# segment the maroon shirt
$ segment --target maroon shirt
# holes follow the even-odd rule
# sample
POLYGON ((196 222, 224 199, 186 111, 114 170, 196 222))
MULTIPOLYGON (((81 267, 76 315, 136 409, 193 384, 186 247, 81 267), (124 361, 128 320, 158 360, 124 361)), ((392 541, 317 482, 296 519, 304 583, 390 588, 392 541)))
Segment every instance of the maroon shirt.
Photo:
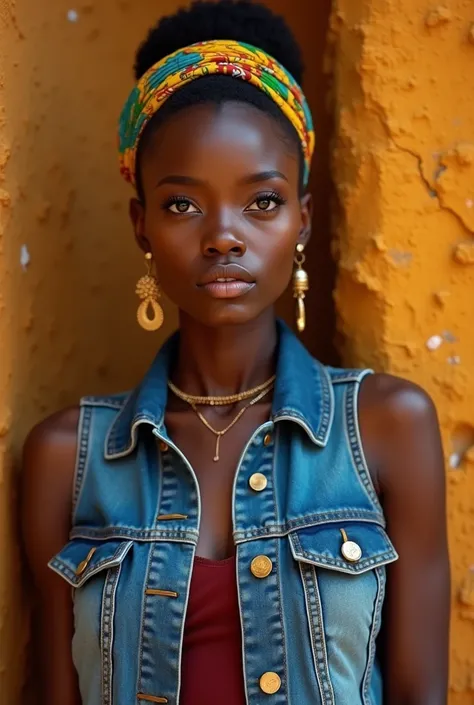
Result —
POLYGON ((242 640, 236 581, 236 562, 234 557, 221 561, 213 561, 196 556, 191 582, 189 599, 184 634, 182 664, 182 685, 179 705, 220 705, 224 702, 228 705, 245 705, 245 697, 242 658, 242 640))

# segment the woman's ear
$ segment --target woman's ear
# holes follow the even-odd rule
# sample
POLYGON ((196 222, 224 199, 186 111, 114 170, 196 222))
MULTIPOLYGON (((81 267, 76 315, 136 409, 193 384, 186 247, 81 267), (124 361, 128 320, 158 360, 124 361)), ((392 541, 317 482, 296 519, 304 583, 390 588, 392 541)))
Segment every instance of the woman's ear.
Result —
POLYGON ((306 246, 310 238, 311 234, 312 225, 313 203, 311 194, 307 193, 300 199, 301 221, 301 227, 297 243, 306 246))
POLYGON ((130 199, 129 208, 129 213, 132 223, 134 231, 135 239, 140 249, 145 253, 150 252, 150 245, 145 235, 145 209, 142 201, 135 197, 130 199))

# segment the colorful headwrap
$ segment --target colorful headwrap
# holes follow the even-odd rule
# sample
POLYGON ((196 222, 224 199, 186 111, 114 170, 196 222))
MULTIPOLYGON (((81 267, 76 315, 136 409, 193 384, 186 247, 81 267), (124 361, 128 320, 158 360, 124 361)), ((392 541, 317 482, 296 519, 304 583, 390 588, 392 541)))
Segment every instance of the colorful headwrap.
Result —
POLYGON ((135 185, 136 154, 140 136, 149 121, 171 95, 191 81, 209 75, 227 75, 249 82, 267 94, 279 107, 294 127, 300 139, 305 163, 304 181, 306 186, 308 180, 315 139, 310 110, 302 90, 288 71, 279 63, 265 52, 253 46, 232 40, 213 40, 198 43, 179 50, 158 62, 143 75, 131 93, 123 109, 119 124, 119 147, 121 172, 125 179, 135 185))

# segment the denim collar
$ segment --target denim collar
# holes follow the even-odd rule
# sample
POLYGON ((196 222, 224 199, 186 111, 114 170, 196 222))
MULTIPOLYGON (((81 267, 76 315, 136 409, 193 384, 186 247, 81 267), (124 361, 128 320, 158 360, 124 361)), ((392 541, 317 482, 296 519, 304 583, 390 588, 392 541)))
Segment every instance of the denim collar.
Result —
MULTIPOLYGON (((300 425, 315 444, 324 447, 327 442, 334 414, 334 401, 332 383, 328 372, 324 366, 314 359, 286 324, 279 320, 277 322, 279 345, 275 387, 272 408, 272 421, 277 422, 283 420, 292 421, 300 425)), ((105 458, 110 459, 122 457, 132 452, 137 444, 137 429, 142 424, 147 424, 158 430, 161 435, 166 435, 164 427, 164 417, 168 393, 167 380, 171 361, 175 356, 179 333, 177 332, 170 337, 162 347, 140 385, 131 393, 110 428, 105 443, 105 458)))

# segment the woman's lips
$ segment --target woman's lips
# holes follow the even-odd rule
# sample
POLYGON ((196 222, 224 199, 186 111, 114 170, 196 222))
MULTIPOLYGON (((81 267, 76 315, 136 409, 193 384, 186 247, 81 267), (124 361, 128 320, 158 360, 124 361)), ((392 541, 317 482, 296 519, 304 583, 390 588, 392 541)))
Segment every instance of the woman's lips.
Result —
POLYGON ((228 280, 217 280, 201 285, 201 288, 205 290, 211 297, 218 299, 227 299, 240 297, 245 294, 254 287, 255 283, 238 280, 226 279, 228 280))

